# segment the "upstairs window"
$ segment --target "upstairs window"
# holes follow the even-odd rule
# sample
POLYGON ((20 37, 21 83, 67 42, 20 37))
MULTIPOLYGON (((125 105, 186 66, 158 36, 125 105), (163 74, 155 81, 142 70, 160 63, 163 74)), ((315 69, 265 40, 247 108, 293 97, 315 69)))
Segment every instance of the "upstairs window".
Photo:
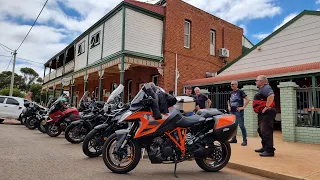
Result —
POLYGON ((190 25, 191 25, 190 21, 188 21, 186 20, 184 24, 184 47, 186 48, 190 48, 190 25))
POLYGON ((91 36, 91 42, 90 40, 91 48, 92 48, 100 44, 100 31, 91 36))
POLYGON ((214 30, 210 30, 210 55, 215 56, 215 46, 216 36, 216 32, 214 30))
POLYGON ((78 46, 78 51, 77 52, 78 56, 84 53, 85 51, 85 41, 81 42, 78 46))

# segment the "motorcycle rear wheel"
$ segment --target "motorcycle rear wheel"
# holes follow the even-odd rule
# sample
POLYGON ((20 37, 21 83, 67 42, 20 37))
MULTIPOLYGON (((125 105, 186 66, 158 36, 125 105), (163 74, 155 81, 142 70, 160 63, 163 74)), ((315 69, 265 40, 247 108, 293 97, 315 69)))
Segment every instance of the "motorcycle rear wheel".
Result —
POLYGON ((226 166, 230 159, 231 155, 231 148, 229 142, 224 142, 224 143, 215 141, 220 144, 220 147, 216 147, 212 152, 210 157, 199 159, 195 159, 196 162, 199 167, 205 171, 210 172, 215 172, 219 171, 226 166), (208 162, 208 159, 208 158, 213 160, 209 160, 212 162, 208 162))

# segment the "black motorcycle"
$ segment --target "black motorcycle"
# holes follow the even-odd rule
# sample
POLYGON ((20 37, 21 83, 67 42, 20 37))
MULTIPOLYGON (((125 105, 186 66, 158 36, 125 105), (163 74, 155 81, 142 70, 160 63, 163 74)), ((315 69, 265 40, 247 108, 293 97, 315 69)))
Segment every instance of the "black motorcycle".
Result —
POLYGON ((75 121, 73 122, 66 128, 65 133, 65 137, 69 142, 74 143, 81 143, 89 132, 91 130, 96 126, 101 124, 107 120, 107 119, 104 115, 103 117, 104 111, 104 102, 100 102, 92 101, 90 105, 89 107, 88 105, 90 111, 85 110, 85 109, 81 112, 83 112, 79 121, 75 121))
POLYGON ((122 104, 119 100, 120 100, 120 96, 118 96, 122 93, 123 89, 123 85, 119 85, 116 90, 114 90, 108 99, 108 100, 104 108, 105 113, 103 116, 107 119, 104 123, 97 126, 92 129, 86 136, 83 142, 82 148, 85 155, 89 157, 97 157, 101 155, 102 153, 102 149, 104 142, 108 137, 110 135, 116 131, 116 130, 126 128, 128 127, 127 123, 118 123, 118 121, 122 115, 130 106, 126 104, 122 104))
MULTIPOLYGON (((27 128, 32 130, 37 128, 38 127, 41 120, 45 118, 44 116, 46 115, 47 111, 45 108, 41 107, 35 103, 27 101, 24 104, 25 108, 26 106, 26 110, 25 110, 22 118, 24 118, 25 119, 24 124, 27 128)), ((42 130, 41 131, 42 133, 42 130)))

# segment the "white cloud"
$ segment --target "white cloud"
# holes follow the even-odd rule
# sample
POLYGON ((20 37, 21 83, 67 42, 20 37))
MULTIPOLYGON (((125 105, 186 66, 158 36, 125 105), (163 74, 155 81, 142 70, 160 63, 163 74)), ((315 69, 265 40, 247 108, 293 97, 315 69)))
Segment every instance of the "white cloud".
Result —
POLYGON ((243 24, 239 25, 239 28, 240 26, 243 30, 243 34, 246 35, 247 35, 248 31, 245 25, 243 24))
POLYGON ((208 12, 232 23, 236 23, 242 20, 246 20, 259 19, 267 17, 273 17, 281 13, 281 8, 273 3, 275 0, 221 0, 217 1, 207 0, 184 0, 187 2, 195 6, 208 12))
MULTIPOLYGON (((105 1, 89 0, 50 0, 39 18, 37 23, 20 49, 17 56, 20 57, 43 63, 45 62, 58 52, 65 48, 70 42, 96 22, 118 4, 123 0, 109 0, 105 1), (74 16, 64 11, 71 11, 74 16)), ((8 46, 13 49, 17 48, 28 31, 32 23, 37 16, 44 3, 44 0, 0 0, 0 42, 8 46)), ((269 17, 273 17, 281 13, 281 8, 274 3, 275 0, 221 0, 217 1, 207 0, 183 0, 210 13, 235 24, 241 21, 248 21, 254 19, 269 17)), ((16 71, 18 72, 20 67, 34 67, 41 77, 43 76, 43 65, 35 63, 24 63, 17 65, 16 71)), ((6 69, 10 59, 5 57, 0 57, 0 72, 6 69)), ((0 48, 0 55, 11 55, 0 48)), ((244 30, 245 35, 247 32, 246 27, 244 23, 240 25, 244 30)), ((157 2, 157 0, 139 0, 142 1, 157 2)))
POLYGON ((281 24, 278 25, 272 30, 275 31, 279 28, 285 24, 298 15, 298 13, 291 13, 291 14, 285 17, 281 24))
POLYGON ((318 0, 314 3, 319 4, 320 4, 320 0, 318 0))
POLYGON ((253 37, 257 39, 261 40, 267 37, 270 33, 260 33, 258 34, 254 34, 253 37))
POLYGON ((320 11, 320 9, 315 10, 318 11, 320 11))

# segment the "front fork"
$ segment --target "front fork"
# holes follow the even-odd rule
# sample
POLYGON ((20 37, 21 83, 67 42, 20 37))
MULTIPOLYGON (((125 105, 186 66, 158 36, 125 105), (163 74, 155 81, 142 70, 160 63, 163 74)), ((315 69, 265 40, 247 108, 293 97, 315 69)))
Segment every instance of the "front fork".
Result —
POLYGON ((126 145, 128 141, 133 135, 136 131, 138 126, 139 126, 139 123, 137 122, 133 122, 129 127, 128 129, 124 129, 115 131, 115 132, 117 136, 117 143, 116 145, 115 152, 117 152, 119 153, 126 145))

